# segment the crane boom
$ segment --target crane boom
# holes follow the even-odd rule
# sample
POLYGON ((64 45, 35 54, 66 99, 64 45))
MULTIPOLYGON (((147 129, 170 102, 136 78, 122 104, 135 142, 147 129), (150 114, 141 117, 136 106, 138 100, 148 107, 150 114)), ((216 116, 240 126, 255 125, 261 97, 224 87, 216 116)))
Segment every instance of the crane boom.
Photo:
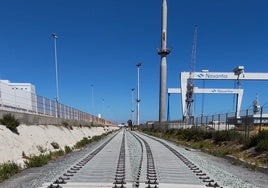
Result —
POLYGON ((191 64, 190 69, 189 77, 187 81, 187 85, 186 100, 186 110, 184 113, 184 119, 193 116, 193 104, 194 100, 193 96, 194 92, 194 83, 193 79, 194 75, 193 75, 195 71, 196 58, 197 40, 197 26, 195 26, 194 35, 193 43, 192 48, 191 64))

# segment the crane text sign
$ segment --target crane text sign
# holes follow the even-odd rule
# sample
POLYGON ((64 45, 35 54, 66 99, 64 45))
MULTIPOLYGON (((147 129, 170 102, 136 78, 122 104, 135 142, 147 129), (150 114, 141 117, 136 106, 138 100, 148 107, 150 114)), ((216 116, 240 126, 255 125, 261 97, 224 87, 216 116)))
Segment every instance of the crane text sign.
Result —
POLYGON ((228 79, 228 75, 226 74, 219 74, 205 73, 201 73, 194 76, 194 77, 198 79, 228 79))

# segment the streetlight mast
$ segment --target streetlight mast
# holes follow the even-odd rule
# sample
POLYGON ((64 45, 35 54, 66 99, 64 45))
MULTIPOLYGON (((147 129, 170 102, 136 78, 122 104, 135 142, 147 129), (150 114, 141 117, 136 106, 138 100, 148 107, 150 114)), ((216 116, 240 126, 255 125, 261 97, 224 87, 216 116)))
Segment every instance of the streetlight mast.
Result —
POLYGON ((91 108, 93 111, 94 105, 94 92, 93 94, 94 85, 93 84, 89 85, 91 86, 91 106, 92 104, 91 108))
POLYGON ((137 83, 138 81, 137 86, 137 101, 136 99, 137 103, 137 125, 141 124, 140 123, 140 100, 141 102, 140 95, 140 90, 139 86, 140 88, 139 84, 140 85, 139 81, 140 83, 139 76, 139 70, 142 63, 138 62, 140 63, 137 63, 136 65, 138 69, 137 74, 137 79, 138 79, 137 83))
POLYGON ((54 39, 54 47, 55 61, 55 65, 56 81, 56 100, 57 110, 56 117, 59 117, 59 98, 58 83, 58 65, 57 50, 57 43, 58 35, 57 37, 56 33, 52 33, 52 35, 54 39))
POLYGON ((131 91, 132 96, 131 101, 131 120, 133 123, 134 119, 134 111, 133 104, 134 92, 135 88, 132 88, 131 91))

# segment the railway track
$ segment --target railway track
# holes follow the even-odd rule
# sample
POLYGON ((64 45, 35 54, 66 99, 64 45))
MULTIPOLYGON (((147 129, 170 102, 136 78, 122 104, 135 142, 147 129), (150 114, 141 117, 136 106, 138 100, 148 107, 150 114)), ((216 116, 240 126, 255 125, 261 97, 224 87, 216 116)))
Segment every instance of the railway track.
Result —
POLYGON ((116 134, 87 155, 82 157, 81 160, 71 165, 54 180, 43 184, 41 188, 70 188, 99 187, 122 188, 139 187, 154 188, 193 187, 221 187, 219 183, 212 178, 206 172, 184 156, 173 146, 166 142, 161 140, 141 133, 128 131, 123 129, 116 134))

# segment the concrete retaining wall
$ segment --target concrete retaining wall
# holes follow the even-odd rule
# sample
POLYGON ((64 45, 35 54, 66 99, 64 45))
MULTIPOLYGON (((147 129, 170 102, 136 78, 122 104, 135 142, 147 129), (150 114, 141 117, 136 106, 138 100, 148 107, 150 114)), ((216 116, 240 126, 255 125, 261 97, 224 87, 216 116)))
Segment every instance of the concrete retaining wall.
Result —
MULTIPOLYGON (((0 118, 2 118, 4 114, 8 114, 9 113, 13 115, 19 120, 20 124, 33 125, 58 125, 63 123, 64 122, 69 123, 67 124, 77 126, 82 125, 90 125, 94 123, 90 122, 88 122, 76 120, 71 120, 59 118, 52 117, 40 115, 35 114, 31 114, 15 112, 6 111, 0 110, 0 118)), ((100 122, 99 124, 95 123, 94 124, 94 125, 100 125, 100 122)))

